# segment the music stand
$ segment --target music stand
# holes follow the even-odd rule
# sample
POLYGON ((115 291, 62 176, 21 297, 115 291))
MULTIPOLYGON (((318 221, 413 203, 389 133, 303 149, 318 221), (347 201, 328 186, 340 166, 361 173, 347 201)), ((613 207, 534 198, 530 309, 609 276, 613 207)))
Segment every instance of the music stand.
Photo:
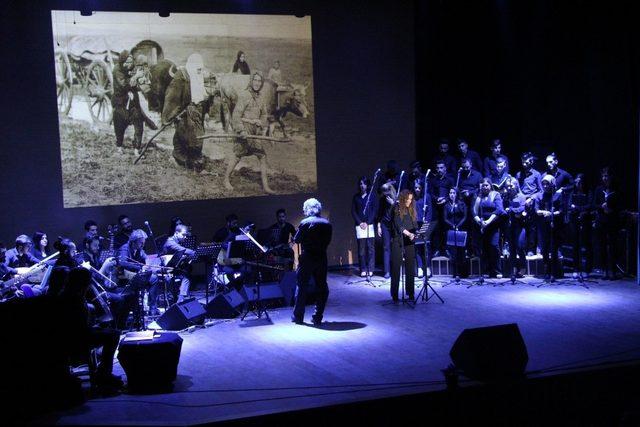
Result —
POLYGON ((447 283, 443 285, 443 287, 451 284, 458 285, 472 285, 471 281, 460 279, 457 269, 457 265, 460 252, 462 252, 461 258, 464 258, 464 249, 467 243, 467 232, 456 228, 447 232, 447 241, 446 243, 448 247, 453 247, 455 252, 455 258, 453 262, 453 278, 447 283))
MULTIPOLYGON (((222 247, 222 243, 201 243, 195 250, 195 257, 196 261, 204 261, 205 265, 205 272, 211 271, 210 279, 205 288, 205 299, 207 305, 209 302, 209 290, 214 278, 214 270, 213 266, 214 262, 213 260, 217 260, 219 254, 222 247)), ((217 294, 217 287, 214 296, 217 294)))
MULTIPOLYGON (((241 228, 241 232, 250 240, 236 240, 229 243, 229 257, 237 257, 233 255, 241 255, 244 261, 250 258, 259 261, 259 256, 268 253, 267 249, 260 244, 249 232, 241 228), (236 253, 242 251, 242 254, 236 253)), ((260 269, 260 262, 256 262, 257 273, 255 276, 255 284, 257 292, 255 301, 253 301, 254 309, 250 311, 250 302, 248 299, 245 303, 245 308, 241 320, 244 320, 249 313, 253 313, 259 320, 264 315, 269 322, 272 322, 266 308, 262 301, 261 296, 260 269)))
MULTIPOLYGON (((430 283, 429 276, 427 273, 427 268, 429 244, 430 243, 426 236, 431 234, 432 231, 431 226, 432 222, 424 223, 422 227, 418 230, 417 234, 422 236, 421 243, 416 241, 415 245, 424 244, 425 247, 423 259, 423 285, 415 300, 416 305, 421 298, 423 302, 427 303, 431 298, 436 297, 444 304, 444 300, 435 290, 430 283), (433 293, 429 296, 429 290, 433 293)), ((434 279, 433 282, 442 284, 442 282, 434 279)))

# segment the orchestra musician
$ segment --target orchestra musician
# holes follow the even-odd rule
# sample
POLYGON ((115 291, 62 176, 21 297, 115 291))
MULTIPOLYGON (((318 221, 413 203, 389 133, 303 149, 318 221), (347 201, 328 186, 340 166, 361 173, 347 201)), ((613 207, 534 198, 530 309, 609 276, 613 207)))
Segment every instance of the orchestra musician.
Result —
MULTIPOLYGON (((477 197, 479 187, 482 177, 480 173, 472 168, 472 164, 470 158, 464 158, 462 161, 462 165, 458 173, 457 186, 459 191, 458 196, 467 206, 468 211, 472 213, 473 205, 477 197)), ((479 255, 481 242, 478 240, 479 236, 475 233, 470 233, 470 247, 474 255, 479 255)), ((474 230, 470 223, 473 215, 469 215, 467 229, 474 230)))
POLYGON ((473 219, 477 226, 476 230, 476 234, 481 250, 482 265, 485 273, 492 277, 497 277, 502 274, 499 264, 500 255, 499 246, 499 234, 500 228, 498 224, 504 212, 502 197, 499 192, 493 190, 490 178, 483 178, 480 182, 479 186, 480 190, 472 207, 473 219))
POLYGON ((384 278, 387 279, 390 277, 391 267, 391 251, 392 231, 393 211, 396 200, 396 188, 390 183, 386 183, 381 186, 382 194, 379 200, 378 206, 377 221, 378 224, 377 229, 378 236, 382 238, 383 258, 384 278))
POLYGON ((520 190, 518 180, 513 177, 509 177, 505 183, 505 188, 506 192, 504 200, 504 209, 507 215, 506 226, 506 238, 509 248, 509 273, 511 278, 522 278, 525 267, 525 260, 526 238, 524 229, 526 216, 525 207, 526 198, 520 190))
POLYGON ((367 275, 372 276, 375 268, 375 232, 373 232, 373 226, 378 208, 377 201, 377 197, 372 197, 371 193, 371 182, 369 178, 365 176, 361 176, 358 180, 358 192, 352 197, 351 213, 356 229, 356 239, 358 247, 358 255, 360 274, 361 278, 367 275))
POLYGON ((295 226, 287 221, 287 216, 285 208, 281 208, 276 211, 276 222, 269 227, 269 229, 273 235, 277 235, 277 239, 271 241, 269 245, 273 247, 275 253, 279 256, 293 260, 294 255, 293 250, 290 245, 296 232, 295 226))
POLYGON ((141 229, 133 229, 127 242, 118 249, 118 263, 124 270, 126 275, 132 276, 135 275, 145 275, 144 280, 146 282, 145 286, 148 287, 148 301, 149 313, 151 316, 160 314, 157 308, 158 284, 158 277, 146 267, 147 256, 143 248, 148 237, 147 233, 141 229))
POLYGON ((33 245, 31 251, 32 255, 40 261, 44 259, 51 254, 49 252, 48 238, 47 234, 41 231, 36 231, 32 237, 33 245))
POLYGON ((217 230, 213 237, 213 242, 223 243, 227 243, 236 239, 234 238, 242 233, 239 228, 239 217, 234 213, 230 213, 232 214, 227 215, 225 219, 227 224, 223 227, 217 230))
MULTIPOLYGON (((526 197, 525 209, 528 213, 528 218, 533 218, 535 201, 542 193, 541 174, 533 167, 535 160, 534 155, 530 152, 526 152, 521 155, 522 170, 516 173, 515 178, 517 179, 522 193, 526 197)), ((538 236, 537 235, 537 226, 536 221, 525 221, 525 230, 527 245, 527 256, 532 256, 536 248, 538 236)))
POLYGON ((25 267, 29 267, 39 262, 39 259, 34 256, 31 252, 33 245, 33 241, 28 236, 23 234, 16 237, 14 249, 13 248, 5 252, 5 265, 12 268, 25 267))
POLYGON ((616 250, 615 246, 617 235, 619 228, 619 192, 614 183, 613 170, 608 167, 603 167, 600 173, 600 185, 595 189, 594 194, 595 220, 594 224, 595 232, 597 253, 601 254, 601 265, 604 270, 604 279, 609 280, 617 280, 618 276, 616 272, 616 250))
POLYGON ((483 162, 479 154, 475 151, 470 149, 467 141, 461 137, 457 141, 458 148, 460 156, 459 163, 461 166, 466 158, 470 161, 471 168, 477 172, 481 175, 483 170, 483 162))
POLYGON ((128 216, 123 214, 118 217, 118 227, 119 231, 115 234, 114 239, 114 247, 119 248, 126 244, 129 241, 133 228, 132 222, 128 216))
POLYGON ((449 197, 449 189, 455 186, 454 180, 448 173, 455 170, 455 160, 453 161, 454 169, 448 169, 447 162, 444 158, 435 161, 435 173, 428 176, 428 191, 431 197, 435 210, 433 217, 437 222, 433 231, 432 248, 434 252, 434 256, 440 256, 445 253, 446 233, 446 227, 444 227, 444 212, 443 208, 449 197))
POLYGON ((306 199, 303 205, 303 212, 306 218, 302 220, 293 241, 301 245, 301 253, 297 273, 297 287, 294 310, 291 320, 297 324, 303 324, 306 300, 311 284, 311 279, 314 279, 316 291, 316 302, 315 311, 312 317, 313 324, 317 326, 322 323, 323 315, 329 293, 327 281, 327 270, 328 264, 326 251, 332 237, 332 226, 326 218, 321 217, 322 205, 316 198, 306 199))
POLYGON ((85 233, 85 237, 90 237, 99 235, 98 234, 98 225, 96 221, 90 219, 85 222, 84 227, 85 233))
POLYGON ((76 267, 71 269, 60 293, 59 300, 62 305, 61 316, 71 328, 66 335, 67 341, 65 347, 70 350, 72 354, 83 355, 85 359, 90 359, 89 353, 92 348, 103 348, 99 355, 99 362, 97 366, 90 365, 90 379, 92 388, 101 394, 110 395, 116 393, 123 385, 121 378, 112 373, 114 355, 119 343, 120 334, 117 330, 96 325, 90 314, 91 310, 87 296, 91 283, 92 273, 83 267, 76 267))
POLYGON ((555 178, 551 175, 545 175, 541 181, 543 192, 536 198, 535 205, 535 212, 538 217, 538 221, 540 244, 543 260, 546 269, 545 276, 545 280, 563 278, 563 273, 559 262, 558 249, 561 244, 562 231, 564 223, 563 218, 563 203, 561 193, 557 193, 555 188, 556 186, 555 178))
MULTIPOLYGON (((458 192, 456 187, 449 188, 449 193, 446 204, 444 206, 444 223, 447 225, 448 231, 466 231, 467 217, 467 205, 457 197, 458 192)), ((454 246, 449 247, 449 254, 454 264, 454 276, 468 277, 468 270, 467 265, 464 261, 464 256, 465 248, 457 244, 454 239, 454 246)))
MULTIPOLYGON (((167 239, 164 244, 162 250, 162 255, 172 255, 180 251, 184 251, 184 253, 187 257, 192 258, 195 256, 195 251, 181 245, 187 237, 188 227, 183 224, 178 224, 175 228, 174 234, 167 239)), ((178 299, 177 300, 178 303, 182 302, 189 295, 190 281, 187 270, 181 269, 176 273, 174 275, 174 280, 180 282, 178 299)))
POLYGON ((407 297, 410 301, 414 301, 415 241, 416 236, 415 233, 418 226, 416 219, 416 211, 413 193, 408 190, 402 190, 399 195, 398 203, 393 210, 393 223, 392 234, 393 238, 391 246, 391 286, 390 290, 393 303, 398 302, 398 297, 401 267, 404 263, 405 285, 407 297))
POLYGON ((502 148, 501 141, 500 139, 493 139, 489 145, 490 155, 486 157, 483 162, 483 170, 484 176, 492 179, 493 185, 502 182, 502 179, 498 180, 494 179, 500 173, 507 175, 509 174, 508 158, 501 152, 502 148), (504 162, 501 172, 498 171, 497 164, 500 162, 504 162))
POLYGON ((577 173, 574 182, 574 188, 570 195, 568 204, 570 232, 572 237, 573 245, 573 252, 574 268, 573 277, 577 278, 580 272, 586 272, 588 275, 592 270, 593 265, 592 224, 593 196, 592 192, 588 190, 583 173, 577 173), (585 260, 585 268, 582 267, 582 259, 585 260), (584 258, 581 256, 583 248, 585 253, 584 258))
POLYGON ((116 288, 116 283, 110 283, 111 273, 117 265, 117 259, 114 257, 108 257, 101 263, 101 258, 102 250, 99 236, 95 235, 91 237, 85 237, 83 244, 84 250, 76 256, 76 260, 87 269, 87 265, 93 268, 92 273, 92 278, 102 285, 106 290, 106 294, 114 319, 116 329, 122 330, 126 328, 126 322, 130 311, 134 310, 137 302, 136 294, 131 293, 127 293, 116 288))

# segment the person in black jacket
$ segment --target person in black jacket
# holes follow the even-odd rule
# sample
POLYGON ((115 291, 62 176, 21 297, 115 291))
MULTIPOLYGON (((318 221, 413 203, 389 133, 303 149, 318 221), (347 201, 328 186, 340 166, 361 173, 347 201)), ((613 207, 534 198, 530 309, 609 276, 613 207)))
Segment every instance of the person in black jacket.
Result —
POLYGON ((492 181, 488 178, 483 178, 480 183, 480 190, 473 205, 473 219, 477 226, 477 234, 476 235, 481 247, 482 266, 486 273, 491 277, 496 277, 502 273, 499 264, 500 255, 499 252, 499 221, 504 213, 503 206, 503 202, 500 193, 492 189, 492 181))
POLYGON ((381 186, 382 194, 379 201, 377 218, 378 228, 377 232, 379 237, 382 238, 384 275, 385 279, 389 279, 391 269, 390 264, 391 256, 392 224, 393 210, 396 199, 396 191, 394 187, 391 183, 386 183, 381 186))
POLYGON ((538 223, 540 238, 540 244, 543 260, 546 270, 545 279, 556 278, 563 278, 563 273, 559 262, 558 249, 561 244, 562 229, 564 224, 563 217, 563 208, 562 195, 556 192, 556 183, 555 178, 551 175, 545 175, 541 180, 543 192, 535 201, 535 211, 538 217, 538 223))
POLYGON ((322 205, 317 199, 312 198, 305 201, 303 205, 303 212, 306 218, 302 220, 293 241, 301 245, 301 251, 297 273, 297 289, 293 314, 291 320, 297 324, 303 324, 306 299, 311 287, 311 279, 314 279, 316 290, 316 303, 315 312, 312 318, 313 324, 317 326, 322 323, 323 315, 329 293, 327 281, 327 256, 326 251, 332 237, 332 227, 329 221, 321 216, 322 205))
POLYGON ((355 223, 358 248, 360 274, 362 278, 367 275, 372 276, 374 270, 375 256, 374 242, 375 238, 375 234, 373 226, 378 208, 377 203, 377 198, 371 192, 371 184, 369 178, 363 176, 358 179, 359 192, 353 196, 352 202, 351 213, 355 223), (358 235, 365 237, 358 237, 358 235))
MULTIPOLYGON (((449 231, 466 231, 465 226, 467 223, 467 205, 457 197, 457 188, 453 187, 449 191, 449 196, 447 201, 444 206, 444 221, 447 226, 449 231)), ((464 259, 464 246, 460 246, 461 242, 456 241, 454 237, 454 246, 449 246, 449 250, 454 266, 453 276, 468 277, 468 273, 464 259)))
POLYGON ((605 275, 604 279, 611 280, 615 280, 618 278, 616 272, 616 253, 615 246, 616 238, 619 228, 619 203, 620 195, 618 190, 613 183, 613 175, 612 171, 608 166, 601 170, 600 178, 601 182, 594 192, 594 206, 596 214, 595 223, 595 240, 597 251, 595 252, 601 255, 600 263, 604 271, 605 275))
POLYGON ((471 163, 471 167, 481 175, 483 170, 483 162, 479 154, 475 151, 470 149, 468 143, 465 139, 459 138, 457 144, 460 155, 458 163, 461 167, 463 159, 469 159, 471 163))
POLYGON ((569 211, 568 213, 570 232, 573 244, 573 254, 574 268, 573 277, 577 278, 580 272, 590 273, 592 271, 593 263, 592 226, 593 195, 592 191, 588 190, 585 181, 585 177, 583 173, 577 173, 574 182, 574 189, 569 198, 568 207, 569 211), (584 259, 585 263, 584 269, 582 266, 582 252, 583 248, 585 253, 584 259))
POLYGON ((414 300, 415 244, 414 243, 417 226, 415 204, 413 193, 407 190, 401 190, 398 200, 398 204, 393 210, 393 225, 392 232, 393 238, 391 248, 391 297, 394 302, 398 301, 400 274, 401 267, 404 262, 405 286, 407 298, 411 301, 414 300))

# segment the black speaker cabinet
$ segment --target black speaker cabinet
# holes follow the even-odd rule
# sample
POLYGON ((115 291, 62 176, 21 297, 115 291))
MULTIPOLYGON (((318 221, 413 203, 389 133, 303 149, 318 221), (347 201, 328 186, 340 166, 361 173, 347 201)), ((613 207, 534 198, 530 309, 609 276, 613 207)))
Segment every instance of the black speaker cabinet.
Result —
POLYGON ((156 321, 161 328, 165 330, 182 330, 192 325, 201 324, 204 320, 206 312, 202 304, 195 299, 191 299, 173 305, 163 314, 156 321))
POLYGON ((450 356, 455 366, 461 370, 464 375, 471 379, 485 381, 497 380, 517 377, 524 375, 528 360, 527 348, 516 323, 470 329, 465 329, 458 337, 451 349, 450 356))
POLYGON ((236 317, 240 312, 245 302, 245 298, 240 293, 234 289, 233 289, 226 293, 218 295, 210 301, 206 307, 207 316, 211 318, 222 319, 227 319, 236 317))
POLYGON ((182 339, 177 333, 163 332, 151 340, 131 341, 121 340, 119 348, 118 359, 126 374, 128 389, 133 392, 158 392, 170 390, 177 376, 178 365, 181 351, 182 339))
POLYGON ((247 301, 252 302, 257 300, 259 295, 261 300, 263 301, 279 299, 283 299, 284 295, 280 287, 277 283, 263 283, 258 286, 254 284, 250 285, 243 285, 243 293, 246 297, 247 301))

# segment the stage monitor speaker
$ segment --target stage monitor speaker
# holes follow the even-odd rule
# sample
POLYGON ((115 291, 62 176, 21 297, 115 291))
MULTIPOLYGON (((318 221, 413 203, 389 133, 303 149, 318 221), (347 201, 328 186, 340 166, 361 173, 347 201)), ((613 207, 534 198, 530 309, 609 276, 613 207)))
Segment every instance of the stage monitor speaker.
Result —
POLYGON ((284 298, 283 292, 278 283, 269 282, 267 283, 263 283, 259 285, 243 285, 243 293, 246 297, 248 302, 252 302, 258 300, 258 293, 262 301, 280 299, 284 298))
POLYGON ((161 392, 170 391, 177 376, 177 372, 183 339, 177 334, 172 332, 163 332, 149 340, 127 341, 126 336, 119 344, 118 359, 127 377, 127 388, 134 393, 155 392, 161 392))
POLYGON ((204 320, 206 312, 202 304, 195 299, 190 299, 173 305, 155 321, 163 330, 183 330, 190 326, 197 324, 202 324, 204 320))
POLYGON ((286 271, 282 276, 279 283, 285 301, 285 305, 289 306, 293 306, 295 302, 295 292, 297 284, 297 276, 295 271, 286 271))
POLYGON ((236 317, 240 312, 239 308, 245 303, 245 299, 239 292, 234 289, 224 294, 220 294, 211 300, 206 307, 207 316, 211 318, 222 319, 228 319, 236 317))
POLYGON ((516 323, 470 329, 465 329, 458 337, 451 349, 450 356, 455 366, 466 376, 471 379, 484 381, 499 380, 523 376, 528 362, 528 355, 526 346, 516 323))

